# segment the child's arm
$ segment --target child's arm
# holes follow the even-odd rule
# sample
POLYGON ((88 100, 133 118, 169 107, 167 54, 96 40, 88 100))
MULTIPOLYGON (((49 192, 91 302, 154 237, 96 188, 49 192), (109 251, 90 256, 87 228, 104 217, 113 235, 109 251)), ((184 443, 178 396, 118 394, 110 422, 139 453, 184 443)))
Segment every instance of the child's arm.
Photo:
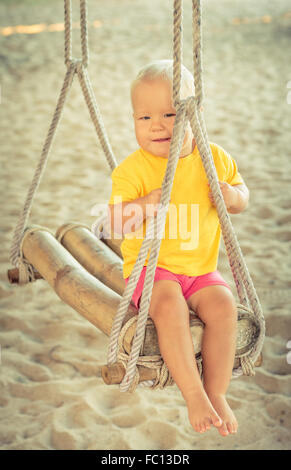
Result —
MULTIPOLYGON (((228 212, 232 214, 237 214, 245 210, 247 207, 249 199, 249 190, 245 184, 231 185, 226 182, 219 181, 220 188, 223 196, 226 207, 228 212)), ((210 191, 210 198, 213 204, 214 202, 213 197, 210 191)))
POLYGON ((108 206, 110 211, 111 225, 114 232, 123 235, 132 231, 133 224, 135 226, 135 230, 137 230, 143 222, 146 217, 156 215, 157 211, 157 206, 160 201, 161 193, 161 188, 157 188, 145 196, 128 202, 122 202, 118 204, 112 204, 108 206), (131 222, 127 224, 128 220, 131 222))

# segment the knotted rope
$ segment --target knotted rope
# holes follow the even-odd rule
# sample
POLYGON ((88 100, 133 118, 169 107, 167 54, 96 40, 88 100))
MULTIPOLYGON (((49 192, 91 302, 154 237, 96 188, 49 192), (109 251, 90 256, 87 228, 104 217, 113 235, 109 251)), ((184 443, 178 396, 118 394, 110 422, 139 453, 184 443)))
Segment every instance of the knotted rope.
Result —
POLYGON ((136 330, 130 355, 127 359, 126 373, 120 386, 121 391, 131 390, 137 380, 135 379, 140 352, 144 339, 145 327, 148 316, 151 295, 160 245, 159 233, 163 233, 166 217, 166 212, 169 202, 174 176, 187 124, 189 120, 215 202, 227 253, 241 303, 246 306, 251 305, 254 314, 260 325, 260 333, 255 345, 249 353, 241 358, 240 366, 232 371, 234 376, 243 374, 254 375, 253 366, 261 351, 265 332, 264 318, 260 303, 243 257, 222 196, 201 110, 203 97, 201 33, 201 6, 199 0, 192 0, 193 24, 193 54, 195 95, 185 100, 180 100, 182 52, 182 0, 174 0, 173 21, 173 99, 176 110, 176 117, 171 142, 170 153, 162 186, 161 203, 156 218, 150 221, 148 229, 151 238, 155 230, 154 239, 145 237, 122 299, 112 328, 108 353, 108 364, 116 362, 118 355, 118 340, 123 319, 127 311, 131 299, 149 250, 151 250, 146 272, 136 330))
MULTIPOLYGON (((184 137, 186 126, 189 120, 196 141, 215 202, 221 226, 222 233, 235 283, 241 303, 246 306, 250 305, 260 325, 260 334, 252 351, 241 358, 241 366, 233 371, 233 375, 253 374, 253 365, 261 350, 265 332, 264 320, 262 310, 227 212, 218 182, 201 109, 203 98, 201 38, 201 8, 199 0, 192 0, 193 24, 193 54, 195 97, 190 97, 185 100, 180 100, 182 52, 182 0, 174 0, 173 29, 173 99, 176 110, 176 117, 167 166, 162 186, 161 203, 156 217, 150 219, 145 237, 119 307, 112 329, 108 353, 109 364, 120 360, 126 367, 126 373, 121 385, 122 392, 134 388, 138 381, 136 364, 154 363, 154 367, 159 369, 158 378, 152 386, 157 387, 171 383, 171 378, 160 356, 149 359, 139 356, 143 342, 151 295, 162 235, 164 228, 174 176, 184 137), (150 249, 150 254, 145 278, 140 310, 137 320, 136 332, 129 358, 122 348, 119 337, 123 335, 122 322, 150 249)), ((64 57, 67 70, 50 127, 20 216, 14 233, 10 256, 11 262, 20 269, 20 283, 25 283, 34 278, 33 268, 22 256, 22 243, 34 197, 43 175, 69 90, 76 73, 98 137, 111 171, 115 168, 117 164, 110 145, 96 101, 87 69, 89 61, 86 0, 80 0, 80 22, 82 59, 72 58, 72 15, 71 0, 64 0, 65 31, 64 57)), ((201 363, 197 364, 201 371, 201 363)))
MULTIPOLYGON (((133 392, 139 383, 139 372, 137 366, 143 366, 152 369, 156 369, 156 377, 155 381, 144 381, 139 384, 142 386, 149 386, 154 389, 157 388, 163 388, 174 383, 172 378, 166 365, 162 359, 160 355, 155 355, 147 356, 143 355, 138 357, 136 364, 136 368, 133 380, 130 385, 128 390, 133 392)), ((129 357, 124 347, 124 338, 128 330, 138 321, 138 317, 134 316, 128 321, 125 324, 122 328, 118 337, 118 352, 117 361, 123 365, 126 370, 127 367, 128 359, 129 357)))
POLYGON ((170 153, 162 186, 161 201, 156 218, 152 217, 147 228, 147 232, 142 244, 140 251, 126 287, 116 315, 114 321, 111 332, 108 354, 108 364, 113 364, 117 359, 117 341, 121 328, 122 323, 130 303, 131 299, 149 250, 150 248, 150 255, 147 267, 141 299, 136 331, 126 369, 126 373, 120 386, 122 391, 127 391, 130 387, 136 372, 136 367, 140 352, 143 343, 146 323, 148 316, 149 307, 160 245, 166 217, 175 172, 184 138, 185 128, 185 120, 187 105, 187 100, 180 102, 176 111, 176 116, 170 149, 170 153))
POLYGON ((55 110, 41 154, 20 215, 14 233, 10 253, 10 260, 13 265, 19 268, 21 275, 19 280, 22 285, 32 280, 32 276, 33 268, 23 258, 21 251, 21 243, 27 224, 30 214, 33 200, 45 170, 49 155, 57 130, 62 114, 68 93, 71 87, 75 74, 77 74, 86 103, 98 137, 111 170, 113 170, 117 164, 110 145, 96 101, 87 70, 89 60, 88 47, 87 15, 86 0, 80 0, 80 19, 81 39, 82 59, 78 59, 72 58, 72 13, 71 0, 64 0, 65 43, 64 47, 65 63, 67 70, 55 110))

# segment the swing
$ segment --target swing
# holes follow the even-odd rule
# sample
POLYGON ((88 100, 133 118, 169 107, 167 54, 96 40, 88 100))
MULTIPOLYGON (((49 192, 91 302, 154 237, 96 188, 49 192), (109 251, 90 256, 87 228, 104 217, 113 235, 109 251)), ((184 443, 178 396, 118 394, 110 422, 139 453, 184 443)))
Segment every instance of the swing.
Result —
MULTIPOLYGON (((210 149, 204 120, 201 110, 203 95, 201 56, 201 13, 199 0, 193 0, 193 49, 195 96, 180 100, 182 41, 182 0, 174 0, 174 48, 173 98, 176 111, 176 116, 168 161, 162 187, 161 203, 157 215, 151 218, 148 228, 149 236, 144 238, 139 254, 126 287, 122 274, 122 262, 119 242, 106 231, 105 216, 101 216, 95 228, 98 237, 83 223, 68 223, 59 227, 55 235, 44 227, 27 225, 34 195, 41 180, 69 89, 76 74, 103 150, 111 171, 117 166, 100 114, 87 70, 89 57, 88 52, 87 9, 86 0, 80 0, 80 20, 82 59, 72 59, 72 21, 71 0, 64 0, 65 24, 65 61, 67 71, 47 137, 24 204, 23 210, 14 232, 10 258, 15 268, 8 271, 9 282, 23 284, 43 278, 50 284, 59 297, 104 333, 110 337, 107 364, 102 369, 103 381, 108 384, 120 384, 120 391, 134 390, 139 383, 154 388, 161 388, 174 383, 161 357, 154 325, 148 314, 149 306, 161 240, 174 177, 186 126, 189 120, 215 202, 224 241, 239 299, 236 349, 233 376, 254 375, 254 367, 261 365, 261 353, 265 332, 264 317, 258 297, 241 251, 222 197, 210 149), (131 304, 131 298, 150 249, 150 253, 139 311, 131 304)), ((204 325, 194 312, 190 311, 190 327, 195 349, 195 358, 201 374, 203 370, 201 348, 204 325)))

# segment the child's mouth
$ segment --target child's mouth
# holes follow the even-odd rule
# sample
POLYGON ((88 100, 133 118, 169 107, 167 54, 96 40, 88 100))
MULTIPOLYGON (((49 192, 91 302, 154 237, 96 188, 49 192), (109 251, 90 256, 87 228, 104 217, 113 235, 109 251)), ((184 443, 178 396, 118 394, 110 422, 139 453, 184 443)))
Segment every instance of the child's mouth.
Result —
POLYGON ((163 138, 159 139, 154 139, 153 142, 168 142, 172 139, 168 138, 163 138))

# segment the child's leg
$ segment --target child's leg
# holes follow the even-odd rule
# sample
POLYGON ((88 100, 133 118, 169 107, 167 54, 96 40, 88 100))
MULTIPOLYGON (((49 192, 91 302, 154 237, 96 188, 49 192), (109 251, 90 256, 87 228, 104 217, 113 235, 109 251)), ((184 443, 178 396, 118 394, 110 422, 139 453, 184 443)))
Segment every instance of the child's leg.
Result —
POLYGON ((194 357, 193 343, 189 325, 189 310, 186 302, 182 294, 180 284, 174 281, 168 280, 160 280, 155 282, 153 288, 149 313, 157 329, 160 351, 163 358, 175 382, 180 389, 184 397, 187 404, 189 417, 191 423, 195 430, 203 432, 210 428, 211 424, 218 427, 222 425, 222 421, 214 409, 203 387, 194 357))
POLYGON ((230 291, 227 287, 219 285, 206 287, 193 294, 187 300, 188 305, 196 312, 205 325, 202 344, 203 376, 204 388, 211 402, 221 418, 223 419, 223 424, 219 430, 222 435, 226 435, 237 431, 237 421, 225 398, 226 392, 231 378, 234 360, 236 341, 237 313, 235 301, 230 291))

